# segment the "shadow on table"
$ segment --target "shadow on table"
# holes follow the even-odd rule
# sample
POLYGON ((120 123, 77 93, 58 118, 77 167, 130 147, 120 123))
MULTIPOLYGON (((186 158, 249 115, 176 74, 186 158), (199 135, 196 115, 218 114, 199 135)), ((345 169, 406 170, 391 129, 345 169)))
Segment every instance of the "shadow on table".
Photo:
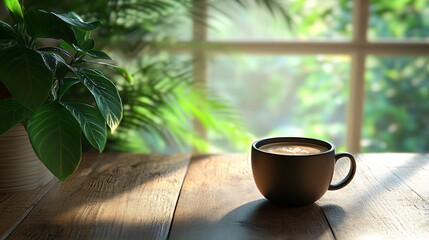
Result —
POLYGON ((260 199, 245 204, 231 211, 217 222, 206 222, 194 219, 192 221, 184 223, 179 223, 173 228, 172 239, 197 239, 202 236, 206 239, 220 239, 224 240, 229 239, 319 239, 333 239, 334 237, 323 213, 321 209, 338 212, 338 220, 344 212, 339 206, 333 205, 320 207, 317 203, 308 206, 291 208, 275 205, 264 199, 260 199))
MULTIPOLYGON (((185 154, 169 155, 157 154, 147 155, 111 153, 101 155, 95 154, 85 154, 83 161, 77 172, 66 181, 62 183, 57 182, 52 188, 39 202, 22 222, 16 231, 12 232, 11 239, 139 239, 143 238, 152 239, 166 239, 171 220, 168 215, 157 215, 164 211, 173 211, 185 172, 189 162, 189 156, 185 154)), ((0 223, 0 240, 2 232, 0 223)))
MULTIPOLYGON (((258 238, 260 237, 265 239, 269 238, 274 239, 294 238, 312 239, 332 237, 332 233, 320 206, 315 203, 308 206, 292 208, 275 205, 264 199, 260 199, 246 204, 240 207, 235 209, 226 215, 221 221, 230 223, 234 222, 241 226, 236 230, 239 231, 238 236, 245 236, 253 238, 258 238)), ((326 207, 341 213, 341 208, 333 205, 326 207)))

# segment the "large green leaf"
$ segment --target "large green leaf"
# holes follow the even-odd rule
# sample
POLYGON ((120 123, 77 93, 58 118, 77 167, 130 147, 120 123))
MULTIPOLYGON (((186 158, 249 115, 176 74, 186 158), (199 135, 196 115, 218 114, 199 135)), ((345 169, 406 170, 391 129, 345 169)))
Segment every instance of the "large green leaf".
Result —
POLYGON ((53 74, 46 65, 44 60, 38 52, 22 46, 17 46, 0 50, 0 80, 4 83, 16 100, 31 110, 34 110, 42 105, 45 101, 51 89, 53 78, 53 74))
POLYGON ((99 72, 94 70, 88 69, 79 69, 75 72, 77 76, 91 93, 94 97, 97 105, 107 124, 110 127, 112 132, 116 129, 120 122, 122 118, 123 110, 122 106, 122 102, 116 87, 112 82, 99 72))
MULTIPOLYGON (((78 48, 82 49, 84 51, 88 50, 93 48, 95 43, 94 40, 90 39, 90 31, 95 29, 100 25, 100 21, 87 22, 83 21, 77 14, 73 12, 64 14, 57 14, 52 12, 48 12, 50 13, 44 14, 48 16, 50 21, 54 21, 56 24, 69 26, 66 28, 72 31, 67 30, 67 36, 69 39, 68 41, 66 38, 60 37, 69 43, 77 44, 78 48), (73 38, 71 38, 71 32, 73 32, 73 38)), ((50 34, 55 34, 59 32, 54 31, 50 34)))
POLYGON ((31 117, 27 125, 27 129, 31 143, 36 154, 48 169, 58 178, 63 181, 74 172, 78 166, 81 159, 82 152, 81 141, 81 131, 78 123, 69 111, 56 102, 54 102, 43 106, 36 111, 31 117))
POLYGON ((18 21, 22 21, 23 17, 23 12, 20 4, 18 0, 4 0, 6 6, 12 14, 13 17, 18 21))
POLYGON ((13 99, 6 99, 4 100, 0 100, 0 135, 6 132, 14 127, 28 116, 31 112, 17 101, 13 99))
POLYGON ((72 26, 88 31, 96 29, 100 24, 100 21, 86 22, 82 20, 76 13, 72 12, 68 13, 61 14, 51 13, 63 21, 72 26))
POLYGON ((62 39, 69 43, 77 43, 74 33, 70 25, 64 21, 56 15, 52 13, 41 10, 33 10, 35 11, 30 11, 25 14, 24 19, 28 32, 31 37, 35 39, 40 38, 45 38, 62 39))
POLYGON ((84 134, 92 146, 101 152, 102 152, 105 146, 107 137, 106 123, 103 117, 98 109, 92 106, 86 104, 80 103, 64 102, 60 104, 62 104, 75 118, 78 122, 84 134))

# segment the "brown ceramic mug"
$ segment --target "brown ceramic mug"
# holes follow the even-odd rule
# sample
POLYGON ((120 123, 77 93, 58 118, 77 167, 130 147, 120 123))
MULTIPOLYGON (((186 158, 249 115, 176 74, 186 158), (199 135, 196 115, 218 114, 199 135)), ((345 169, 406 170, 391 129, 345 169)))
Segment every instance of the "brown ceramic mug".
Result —
POLYGON ((335 153, 335 147, 330 143, 317 139, 297 137, 280 137, 276 138, 269 138, 256 141, 252 144, 251 155, 251 162, 254 179, 258 189, 265 198, 275 203, 290 206, 301 206, 311 204, 318 200, 325 194, 327 190, 337 190, 346 186, 354 177, 356 170, 356 163, 354 157, 348 153, 335 153), (339 182, 334 184, 331 183, 333 177, 335 164, 342 157, 350 159, 350 168, 346 177, 339 182))

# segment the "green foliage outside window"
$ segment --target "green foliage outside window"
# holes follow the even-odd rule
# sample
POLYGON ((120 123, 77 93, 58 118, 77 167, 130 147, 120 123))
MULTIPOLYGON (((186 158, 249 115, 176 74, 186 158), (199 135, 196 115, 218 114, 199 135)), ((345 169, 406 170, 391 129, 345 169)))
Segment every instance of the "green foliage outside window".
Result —
POLYGON ((429 70, 427 67, 429 63, 429 57, 370 57, 367 62, 365 97, 365 104, 363 126, 363 133, 362 145, 363 151, 370 152, 396 151, 405 152, 427 152, 429 149, 429 123, 428 119, 429 115, 429 70))
MULTIPOLYGON (((216 56, 212 63, 212 87, 220 92, 227 92, 231 101, 243 112, 252 100, 252 96, 259 96, 250 90, 242 91, 238 94, 232 94, 239 91, 235 86, 241 84, 230 80, 227 85, 218 82, 226 78, 226 74, 219 73, 219 69, 230 69, 231 78, 239 78, 247 83, 240 86, 252 84, 252 77, 259 78, 259 82, 248 87, 250 89, 257 88, 257 92, 267 96, 265 103, 271 115, 267 115, 248 117, 255 112, 249 106, 245 118, 253 132, 257 136, 288 135, 303 135, 323 138, 331 141, 341 148, 345 148, 345 113, 346 102, 341 103, 339 108, 334 104, 324 104, 338 97, 340 102, 348 100, 349 69, 350 58, 340 58, 332 63, 327 56, 322 62, 318 57, 300 57, 300 63, 296 64, 295 56, 276 57, 272 56, 265 60, 258 56, 251 56, 242 54, 226 60, 216 56), (278 97, 291 92, 289 86, 297 83, 297 90, 292 98, 278 97), (299 110, 284 112, 281 107, 285 105, 299 104, 299 110), (340 86, 335 88, 335 78, 340 86), (335 95, 331 89, 337 89, 335 95)), ((387 151, 406 152, 427 152, 429 148, 429 124, 427 120, 429 116, 429 83, 428 56, 368 56, 366 62, 364 108, 361 149, 365 152, 383 152, 387 151)), ((291 29, 265 17, 254 19, 249 14, 246 21, 237 22, 240 28, 235 28, 235 23, 214 19, 214 24, 219 28, 211 31, 212 39, 231 40, 235 39, 270 40, 302 39, 307 40, 351 40, 353 0, 335 1, 295 0, 283 2, 288 6, 293 23, 291 29), (221 28, 223 23, 227 28, 221 28)), ((427 41, 429 34, 428 2, 424 0, 384 0, 371 2, 368 35, 369 40, 396 40, 427 41)), ((254 8, 252 14, 258 15, 264 14, 254 8)))
MULTIPOLYGON (((256 83, 259 92, 273 92, 265 102, 273 110, 286 98, 275 88, 292 84, 299 79, 300 85, 292 98, 302 106, 292 114, 281 116, 286 125, 279 125, 269 122, 260 128, 253 127, 261 123, 259 117, 240 116, 245 123, 237 121, 238 125, 227 127, 214 120, 222 118, 212 112, 214 108, 227 124, 236 112, 241 112, 239 102, 251 97, 251 90, 238 89, 239 83, 233 83, 234 75, 224 76, 228 72, 214 74, 213 80, 220 77, 230 79, 229 86, 221 86, 217 83, 208 83, 214 94, 226 98, 228 104, 214 104, 204 112, 206 126, 212 125, 209 135, 219 147, 211 148, 202 136, 189 135, 192 123, 191 118, 198 116, 189 103, 184 102, 183 97, 188 95, 189 85, 181 85, 160 101, 160 108, 156 107, 146 116, 159 116, 146 119, 147 126, 156 126, 150 129, 140 126, 113 138, 110 147, 115 149, 168 151, 168 144, 179 145, 192 141, 196 148, 221 150, 222 146, 228 145, 226 150, 248 151, 246 143, 251 137, 239 138, 241 132, 246 132, 243 126, 248 125, 250 133, 256 136, 294 133, 292 127, 300 124, 307 127, 300 134, 328 139, 344 149, 345 143, 345 107, 347 106, 350 58, 334 56, 338 60, 332 61, 327 57, 299 57, 298 65, 292 56, 277 59, 253 60, 243 55, 237 58, 247 59, 239 64, 250 74, 272 70, 276 66, 288 73, 269 76, 263 80, 269 83, 263 87, 256 83), (318 100, 331 100, 334 95, 339 98, 337 105, 325 105, 318 100), (230 144, 224 144, 219 135, 226 128, 230 144), (178 108, 167 108, 179 104, 187 108, 184 112, 175 112, 178 108), (162 127, 176 129, 168 133, 162 132, 162 127), (335 123, 328 127, 324 126, 326 122, 335 123), (225 106, 229 104, 235 106, 235 110, 225 106), (134 139, 127 143, 123 139, 134 139), (171 104, 173 95, 176 100, 171 104), (229 91, 229 96, 222 96, 229 91), (336 92, 327 90, 334 88, 336 92), (176 114, 184 114, 177 118, 176 114)), ((428 128, 429 73, 427 69, 429 57, 395 56, 388 57, 368 56, 366 63, 364 111, 362 130, 362 150, 366 152, 397 151, 429 151, 428 128)), ((94 1, 89 4, 84 1, 47 1, 32 1, 34 8, 43 3, 60 8, 94 16, 104 22, 104 28, 98 33, 117 46, 106 50, 112 52, 115 59, 138 75, 149 66, 156 69, 160 65, 153 65, 149 54, 145 51, 152 46, 143 44, 141 40, 165 40, 190 39, 192 17, 190 12, 191 0, 169 1, 159 1, 158 6, 147 7, 151 1, 94 1), (134 7, 129 3, 136 3, 140 7, 134 7)), ((260 11, 261 6, 242 8, 238 5, 225 11, 227 15, 230 9, 235 10, 227 18, 214 8, 209 11, 209 38, 225 40, 241 39, 260 40, 268 39, 282 40, 293 39, 316 40, 352 40, 352 0, 329 1, 307 0, 280 1, 292 19, 291 28, 280 17, 269 17, 269 10, 260 11), (236 8, 243 12, 236 15, 236 8), (238 23, 240 28, 233 27, 238 23)), ((371 1, 368 34, 369 41, 388 40, 411 40, 427 41, 429 37, 429 3, 425 0, 381 0, 371 1)), ((150 80, 140 75, 141 85, 136 91, 150 91, 150 80)), ((189 59, 176 61, 175 76, 189 80, 179 68, 189 59)), ((226 61, 216 57, 211 64, 219 69, 229 69, 226 61)), ((174 81, 164 80, 174 86, 174 81)), ((231 1, 219 1, 228 5, 231 1)), ((198 92, 191 98, 198 98, 198 92)), ((163 80, 172 76, 163 76, 163 80)), ((263 2, 257 0, 249 2, 263 2)))

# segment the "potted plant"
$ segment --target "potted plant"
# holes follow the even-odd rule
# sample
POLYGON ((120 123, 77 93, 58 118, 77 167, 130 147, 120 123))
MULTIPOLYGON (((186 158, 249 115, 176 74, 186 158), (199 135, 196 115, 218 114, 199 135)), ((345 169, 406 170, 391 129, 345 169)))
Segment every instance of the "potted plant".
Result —
POLYGON ((112 67, 131 78, 125 70, 112 64, 111 59, 106 53, 94 49, 95 42, 90 33, 100 25, 99 21, 84 22, 76 13, 59 14, 42 10, 36 10, 26 11, 18 0, 4 0, 15 24, 10 24, 0 21, 0 80, 13 98, 0 99, 0 135, 5 133, 21 123, 25 127, 34 152, 43 164, 59 179, 63 181, 75 171, 81 159, 82 151, 81 135, 83 135, 93 147, 102 152, 106 144, 107 130, 106 124, 112 132, 116 129, 122 118, 123 109, 121 99, 115 84, 99 70, 101 66, 112 67), (83 85, 93 97, 93 101, 88 102, 80 101, 66 101, 64 97, 72 87, 78 85, 83 85))

